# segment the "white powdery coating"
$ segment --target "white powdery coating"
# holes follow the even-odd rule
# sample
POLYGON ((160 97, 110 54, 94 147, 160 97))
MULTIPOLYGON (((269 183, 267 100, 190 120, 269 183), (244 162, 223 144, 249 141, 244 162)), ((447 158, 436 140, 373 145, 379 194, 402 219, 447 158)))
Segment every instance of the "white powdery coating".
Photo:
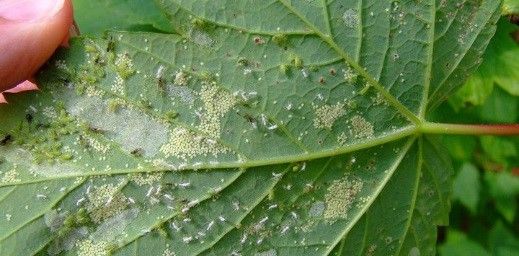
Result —
MULTIPOLYGON (((67 102, 68 112, 72 115, 80 118, 88 122, 91 127, 107 132, 107 136, 119 144, 126 150, 130 152, 136 149, 142 149, 144 157, 151 157, 158 153, 161 145, 167 142, 168 133, 168 129, 166 125, 137 110, 125 108, 121 108, 114 112, 109 110, 101 99, 96 97, 81 98, 76 101, 67 102)), ((107 149, 103 147, 99 147, 100 152, 107 149)))
POLYGON ((346 178, 341 178, 343 179, 334 180, 327 190, 327 194, 325 196, 325 200, 326 208, 324 212, 324 218, 327 219, 346 218, 347 213, 352 206, 355 199, 358 193, 362 190, 363 184, 360 180, 349 180, 346 178))
POLYGON ((190 37, 193 42, 198 45, 203 46, 209 47, 213 45, 214 44, 214 40, 206 33, 200 30, 196 29, 192 29, 190 32, 190 37))
POLYGON ((374 129, 373 125, 364 118, 362 116, 356 115, 351 118, 351 124, 352 128, 351 132, 354 138, 356 139, 373 138, 374 134, 374 129))
POLYGON ((131 209, 125 210, 110 218, 101 223, 96 229, 95 232, 90 235, 90 239, 97 240, 107 241, 115 243, 125 235, 125 231, 128 225, 130 225, 132 220, 136 218, 140 212, 138 208, 131 209))
POLYGON ((109 255, 109 253, 107 249, 109 245, 105 242, 104 241, 96 242, 91 241, 93 240, 86 239, 77 243, 76 245, 78 248, 78 256, 105 256, 109 255))
POLYGON ((350 28, 356 28, 358 25, 359 21, 359 17, 358 13, 355 10, 351 9, 347 9, 343 14, 342 18, 346 26, 350 28))
POLYGON ((320 129, 326 129, 330 130, 337 119, 345 115, 344 104, 340 103, 335 104, 337 105, 325 105, 318 107, 313 106, 315 110, 314 127, 320 129))
POLYGON ((195 100, 195 92, 191 89, 185 86, 175 85, 173 85, 169 84, 167 88, 168 88, 169 95, 172 97, 175 97, 179 99, 184 103, 186 103, 190 105, 193 105, 195 100))
POLYGON ((309 216, 314 217, 319 217, 323 215, 324 211, 326 208, 326 204, 322 201, 318 201, 314 203, 313 203, 308 213, 309 216))

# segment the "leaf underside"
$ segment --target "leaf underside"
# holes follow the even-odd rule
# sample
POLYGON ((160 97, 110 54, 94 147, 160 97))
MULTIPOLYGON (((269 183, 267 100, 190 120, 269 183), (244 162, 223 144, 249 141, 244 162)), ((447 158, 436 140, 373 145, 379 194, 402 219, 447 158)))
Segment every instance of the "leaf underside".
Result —
POLYGON ((222 255, 326 255, 435 255, 436 225, 448 225, 450 178, 450 163, 433 138, 422 136, 417 132, 428 111, 451 94, 477 66, 483 51, 494 32, 500 6, 499 1, 375 1, 319 1, 315 0, 229 1, 162 0, 159 5, 170 18, 174 34, 110 32, 103 38, 76 38, 69 49, 61 51, 40 75, 41 92, 9 97, 11 104, 0 106, 0 231, 0 255, 105 255, 192 255, 199 254, 222 255))

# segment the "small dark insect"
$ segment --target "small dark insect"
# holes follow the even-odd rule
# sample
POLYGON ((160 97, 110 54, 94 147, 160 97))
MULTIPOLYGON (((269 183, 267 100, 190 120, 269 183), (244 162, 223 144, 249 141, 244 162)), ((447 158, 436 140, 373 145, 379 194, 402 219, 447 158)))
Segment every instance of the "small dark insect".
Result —
POLYGON ((144 154, 144 149, 140 148, 136 148, 138 149, 135 149, 130 152, 133 156, 138 157, 142 157, 144 154))
POLYGON ((254 117, 248 114, 245 114, 243 115, 246 120, 250 123, 254 125, 256 125, 257 121, 254 117))
POLYGON ((260 37, 254 37, 254 39, 253 39, 255 44, 257 45, 261 45, 265 43, 265 41, 260 37))
POLYGON ((101 129, 94 127, 89 127, 89 130, 94 133, 104 133, 105 131, 101 129))
POLYGON ((322 84, 326 83, 325 82, 324 76, 323 78, 322 75, 319 79, 319 83, 322 84))
POLYGON ((107 52, 111 52, 115 50, 115 39, 114 41, 113 37, 110 37, 109 41, 108 42, 106 50, 107 52))
POLYGON ((7 136, 6 134, 2 140, 0 140, 0 145, 3 146, 7 145, 8 143, 12 141, 12 136, 9 134, 7 134, 7 136))
POLYGON ((331 68, 329 71, 330 75, 335 76, 337 73, 335 69, 331 68))
POLYGON ((157 85, 159 93, 163 95, 166 93, 166 80, 165 82, 164 78, 160 77, 161 78, 157 78, 157 85))
POLYGON ((29 113, 28 112, 25 116, 25 120, 26 119, 28 123, 32 123, 33 119, 33 116, 29 113))

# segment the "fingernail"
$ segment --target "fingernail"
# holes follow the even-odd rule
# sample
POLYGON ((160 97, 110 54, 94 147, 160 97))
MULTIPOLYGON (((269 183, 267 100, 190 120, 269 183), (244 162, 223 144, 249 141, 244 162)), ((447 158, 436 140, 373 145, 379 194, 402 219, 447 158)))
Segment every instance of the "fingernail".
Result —
POLYGON ((57 12, 63 8, 64 0, 0 0, 0 16, 1 18, 13 21, 35 21, 54 16, 57 12))

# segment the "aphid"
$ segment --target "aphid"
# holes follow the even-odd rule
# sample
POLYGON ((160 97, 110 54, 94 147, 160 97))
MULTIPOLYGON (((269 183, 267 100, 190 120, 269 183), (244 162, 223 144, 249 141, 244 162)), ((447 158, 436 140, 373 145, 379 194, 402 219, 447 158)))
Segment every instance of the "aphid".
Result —
POLYGON ((295 57, 292 61, 292 63, 295 67, 299 69, 303 68, 303 60, 299 57, 295 57))
POLYGON ((7 136, 6 134, 2 140, 0 140, 0 145, 3 146, 7 145, 8 143, 12 141, 12 136, 9 134, 7 134, 7 136))
POLYGON ((286 35, 282 34, 277 34, 272 37, 272 41, 278 45, 278 46, 282 47, 286 47, 288 43, 288 37, 286 35))
POLYGON ((206 27, 207 27, 208 23, 206 21, 199 18, 193 18, 191 22, 193 26, 197 28, 202 29, 206 27))
POLYGON ((218 217, 221 222, 225 222, 227 220, 222 216, 221 215, 218 217))
POLYGON ((108 41, 106 50, 107 52, 111 52, 114 51, 115 47, 115 42, 112 36, 111 35, 108 41))
POLYGON ((329 70, 329 74, 333 76, 336 76, 337 72, 334 68, 332 68, 329 70))
POLYGON ((261 45, 265 43, 265 42, 261 37, 257 36, 253 38, 254 43, 257 45, 261 45))
POLYGON ((165 113, 165 118, 166 116, 167 121, 171 122, 177 118, 179 114, 179 113, 173 110, 171 110, 165 113))
POLYGON ((105 131, 99 128, 94 127, 90 126, 88 126, 88 130, 91 132, 100 134, 98 133, 104 133, 105 131))
POLYGON ((135 149, 130 152, 133 156, 138 157, 142 157, 144 154, 144 149, 140 148, 137 148, 135 149))
POLYGON ((245 67, 249 65, 249 61, 246 59, 242 57, 243 58, 239 58, 238 63, 240 66, 244 66, 245 67))
POLYGON ((28 123, 32 123, 33 119, 33 116, 29 113, 28 112, 25 116, 25 120, 26 119, 28 123))
POLYGON ((319 83, 322 84, 326 83, 325 82, 325 80, 323 76, 322 75, 319 79, 319 83))

